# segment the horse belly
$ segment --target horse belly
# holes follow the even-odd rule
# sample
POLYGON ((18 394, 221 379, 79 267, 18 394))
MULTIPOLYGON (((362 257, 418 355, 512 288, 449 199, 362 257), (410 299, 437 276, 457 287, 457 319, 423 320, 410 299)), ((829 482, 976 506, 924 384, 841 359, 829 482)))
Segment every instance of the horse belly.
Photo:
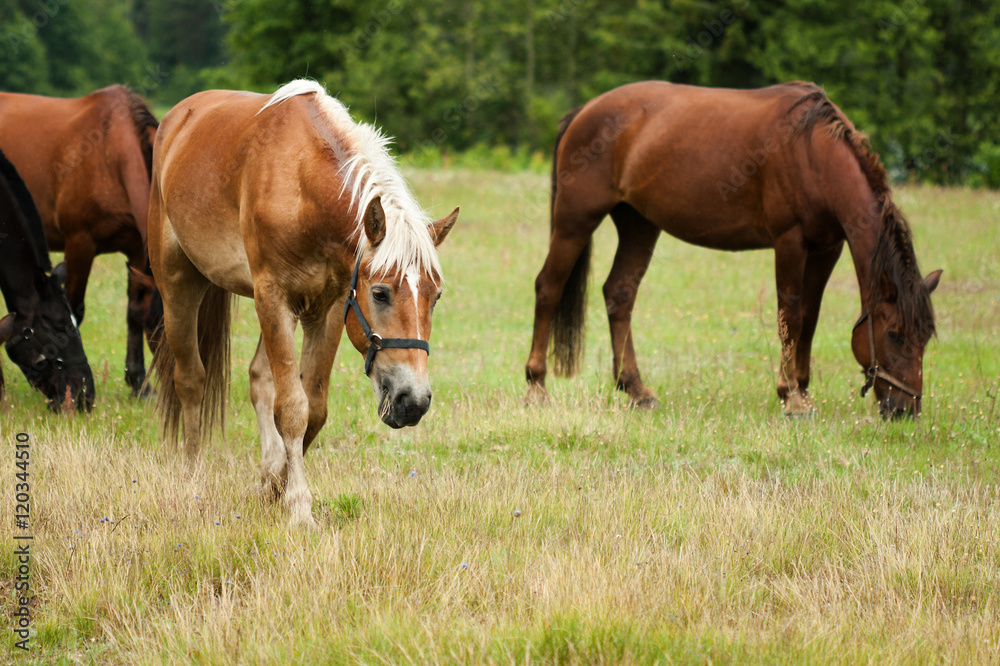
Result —
POLYGON ((681 206, 643 201, 632 204, 638 212, 663 231, 685 242, 712 249, 735 251, 769 248, 773 246, 772 235, 758 213, 722 207, 712 211, 698 206, 681 206))
POLYGON ((253 297, 253 282, 246 254, 241 244, 226 243, 214 245, 210 248, 199 248, 192 253, 185 249, 192 262, 200 272, 216 285, 236 294, 251 298, 253 297))
POLYGON ((225 225, 212 224, 211 220, 195 217, 178 218, 168 214, 169 237, 171 242, 176 243, 198 271, 214 284, 236 294, 253 298, 253 282, 246 253, 238 227, 235 234, 229 233, 225 225), (184 219, 179 229, 175 220, 184 219))

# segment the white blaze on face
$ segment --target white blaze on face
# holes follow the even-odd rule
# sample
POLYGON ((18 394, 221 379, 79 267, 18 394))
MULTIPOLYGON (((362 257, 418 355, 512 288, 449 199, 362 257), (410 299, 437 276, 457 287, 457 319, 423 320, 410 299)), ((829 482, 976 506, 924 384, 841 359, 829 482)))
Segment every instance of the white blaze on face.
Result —
POLYGON ((413 296, 415 311, 415 318, 417 329, 416 337, 421 340, 419 325, 419 308, 418 304, 419 292, 419 276, 411 273, 405 274, 405 280, 409 286, 413 296))

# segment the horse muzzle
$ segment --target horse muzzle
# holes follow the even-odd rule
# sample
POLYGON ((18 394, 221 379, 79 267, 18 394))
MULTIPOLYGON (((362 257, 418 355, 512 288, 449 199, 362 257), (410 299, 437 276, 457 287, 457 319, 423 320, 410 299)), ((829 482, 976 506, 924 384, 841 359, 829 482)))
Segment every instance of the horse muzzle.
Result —
POLYGON ((432 395, 430 391, 414 391, 406 388, 393 391, 383 386, 379 409, 379 416, 385 424, 396 429, 417 425, 423 416, 429 409, 432 395))

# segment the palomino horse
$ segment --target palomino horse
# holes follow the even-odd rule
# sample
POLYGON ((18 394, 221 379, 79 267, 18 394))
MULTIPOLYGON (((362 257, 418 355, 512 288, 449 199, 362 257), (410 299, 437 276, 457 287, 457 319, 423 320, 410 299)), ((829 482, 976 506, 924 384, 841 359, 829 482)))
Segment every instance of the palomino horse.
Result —
MULTIPOLYGON (((13 166, 0 150, 0 288, 9 314, 0 321, 0 342, 4 343, 9 356, 20 368, 33 387, 47 396, 50 409, 57 410, 66 405, 75 404, 78 409, 91 410, 95 395, 95 385, 79 333, 62 285, 65 275, 65 264, 52 268, 40 218, 26 187, 13 166)), ((0 371, 0 399, 4 391, 3 375, 0 371)))
POLYGON ((861 315, 853 330, 852 349, 866 376, 862 395, 873 386, 883 417, 920 412, 923 351, 935 329, 930 295, 939 282, 940 270, 921 280, 906 219, 892 201, 886 173, 864 137, 816 85, 798 82, 756 90, 711 89, 659 82, 642 82, 619 87, 570 112, 561 122, 554 152, 550 249, 537 281, 533 340, 526 368, 530 401, 545 399, 546 351, 552 337, 556 373, 573 374, 581 350, 586 287, 592 233, 609 212, 618 230, 619 244, 604 291, 612 338, 614 377, 637 405, 656 406, 656 396, 641 382, 631 335, 631 317, 637 291, 661 231, 700 246, 731 251, 774 248, 782 356, 777 387, 786 414, 809 413, 810 352, 824 288, 847 240, 861 292, 861 315))
POLYGON ((155 145, 149 228, 150 259, 163 298, 166 345, 160 345, 153 361, 161 384, 158 403, 166 437, 175 438, 181 419, 187 461, 198 461, 203 420, 221 420, 225 407, 231 293, 253 298, 262 334, 250 368, 251 399, 257 416, 262 448, 261 481, 266 496, 283 496, 293 523, 312 524, 312 497, 304 476, 303 456, 325 421, 330 372, 345 323, 350 341, 366 358, 365 365, 383 422, 395 428, 417 424, 432 400, 427 371, 432 309, 441 292, 441 272, 436 250, 457 220, 458 210, 432 224, 415 201, 386 149, 387 139, 371 126, 353 123, 346 109, 316 82, 301 80, 286 85, 269 97, 253 93, 215 90, 199 93, 179 103, 163 119, 155 145), (294 334, 297 321, 304 327, 301 368, 296 364, 294 334))
POLYGON ((128 336, 125 377, 134 394, 139 393, 145 379, 143 327, 150 336, 160 322, 147 314, 160 311, 150 276, 142 274, 147 265, 145 242, 152 146, 158 123, 140 97, 124 86, 111 86, 74 100, 0 92, 0 146, 21 173, 41 215, 50 249, 65 252, 67 297, 79 323, 83 323, 85 293, 95 254, 122 252, 128 260, 128 336))

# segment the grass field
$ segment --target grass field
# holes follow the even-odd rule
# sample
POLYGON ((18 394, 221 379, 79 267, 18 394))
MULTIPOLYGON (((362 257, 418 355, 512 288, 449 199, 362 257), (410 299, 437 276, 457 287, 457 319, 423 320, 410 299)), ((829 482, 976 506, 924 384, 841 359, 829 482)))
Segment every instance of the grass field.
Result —
POLYGON ((329 421, 305 461, 320 530, 291 530, 282 509, 257 500, 259 452, 246 372, 257 337, 252 306, 242 301, 237 317, 228 433, 205 448, 203 472, 189 478, 175 451, 162 446, 151 405, 129 400, 124 382, 124 260, 102 258, 92 276, 83 335, 97 382, 97 406, 88 416, 53 416, 8 361, 8 398, 2 406, 4 546, 0 558, 0 607, 9 626, 14 608, 14 433, 31 436, 33 636, 25 656, 6 625, 1 660, 71 663, 672 663, 1000 663, 1000 345, 1000 193, 903 187, 896 198, 911 222, 922 270, 945 269, 935 300, 939 332, 925 356, 924 415, 918 422, 882 423, 872 398, 860 399, 861 374, 848 342, 860 301, 846 252, 828 288, 814 350, 814 420, 783 419, 774 389, 778 353, 772 254, 709 252, 663 237, 640 293, 634 321, 640 368, 663 405, 653 413, 633 411, 611 381, 609 337, 600 292, 617 240, 607 221, 597 234, 584 371, 574 379, 549 378, 552 405, 522 407, 533 303, 533 281, 547 251, 547 178, 540 174, 409 170, 419 201, 438 217, 460 203, 463 216, 441 251, 447 284, 436 314, 430 361, 435 403, 418 427, 395 432, 380 424, 359 355, 345 341, 333 370, 329 421))

